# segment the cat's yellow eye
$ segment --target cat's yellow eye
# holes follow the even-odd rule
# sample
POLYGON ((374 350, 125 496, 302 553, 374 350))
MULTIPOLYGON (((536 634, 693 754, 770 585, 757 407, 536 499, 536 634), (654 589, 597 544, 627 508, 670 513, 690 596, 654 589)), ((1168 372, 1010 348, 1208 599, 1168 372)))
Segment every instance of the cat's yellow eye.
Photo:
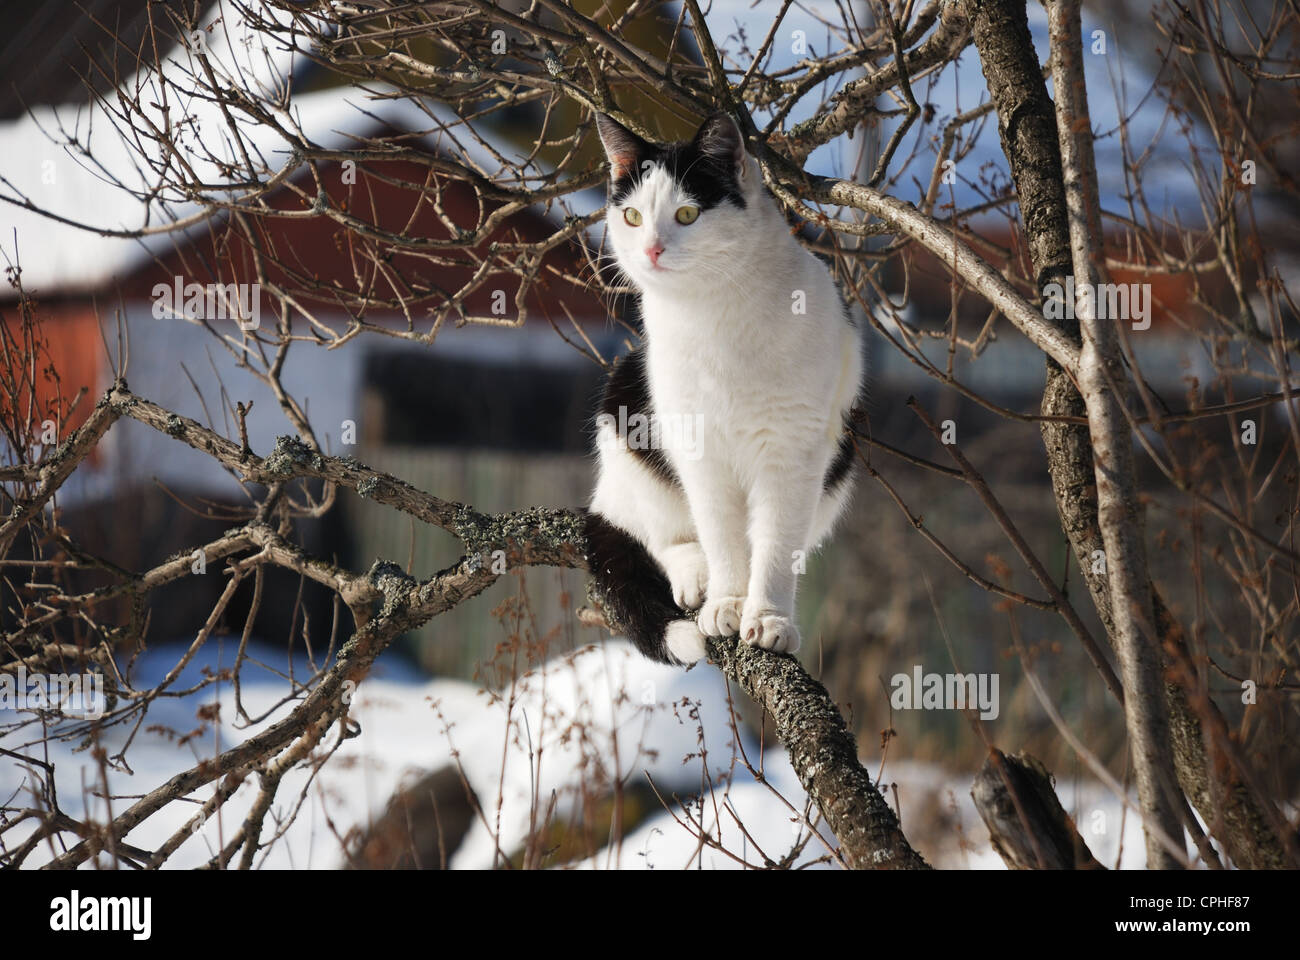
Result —
POLYGON ((679 208, 676 213, 676 220, 681 224, 688 225, 696 221, 699 215, 700 211, 697 206, 687 205, 679 208))
POLYGON ((624 209, 623 214, 625 222, 630 226, 637 227, 641 225, 643 221, 642 214, 635 208, 628 207, 624 209))

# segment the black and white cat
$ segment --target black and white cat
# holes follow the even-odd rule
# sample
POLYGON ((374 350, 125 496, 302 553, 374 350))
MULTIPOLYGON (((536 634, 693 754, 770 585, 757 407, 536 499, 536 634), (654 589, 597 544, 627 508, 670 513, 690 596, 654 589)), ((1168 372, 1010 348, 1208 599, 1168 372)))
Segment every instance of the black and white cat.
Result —
POLYGON ((598 478, 587 517, 588 563, 601 603, 645 655, 661 661, 690 664, 705 656, 705 637, 738 634, 745 642, 778 652, 794 652, 801 641, 795 621, 796 572, 803 557, 827 536, 849 497, 853 448, 844 430, 864 377, 862 330, 851 318, 827 267, 799 244, 728 115, 708 117, 690 142, 653 146, 602 114, 596 121, 611 167, 606 227, 618 266, 639 292, 645 345, 620 361, 610 372, 597 425, 598 478))

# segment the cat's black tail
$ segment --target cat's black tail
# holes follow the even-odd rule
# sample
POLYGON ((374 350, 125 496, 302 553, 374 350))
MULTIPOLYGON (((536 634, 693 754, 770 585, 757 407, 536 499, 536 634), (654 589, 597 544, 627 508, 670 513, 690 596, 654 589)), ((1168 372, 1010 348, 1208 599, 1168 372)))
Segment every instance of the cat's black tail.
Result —
POLYGON ((584 517, 587 546, 586 560, 592 579, 592 598, 603 607, 607 619, 616 632, 625 634, 645 656, 657 661, 672 664, 682 663, 669 650, 667 639, 668 626, 673 622, 687 620, 689 616, 675 604, 667 576, 642 543, 598 513, 586 511, 584 517))

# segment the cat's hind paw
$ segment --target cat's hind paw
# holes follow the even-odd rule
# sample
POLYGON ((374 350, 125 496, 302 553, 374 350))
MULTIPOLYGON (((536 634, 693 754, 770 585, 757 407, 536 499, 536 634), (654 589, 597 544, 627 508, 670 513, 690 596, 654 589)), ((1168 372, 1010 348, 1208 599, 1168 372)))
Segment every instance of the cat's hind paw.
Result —
POLYGON ((709 598, 704 604, 698 616, 699 629, 705 636, 720 637, 730 636, 738 632, 741 624, 741 612, 744 605, 745 597, 726 596, 717 598, 709 598))
POLYGON ((665 638, 668 651, 677 661, 684 665, 691 665, 704 658, 707 652, 706 641, 695 622, 690 620, 671 621, 666 628, 665 638))
POLYGON ((793 653, 798 650, 801 640, 798 628, 790 618, 773 611, 751 611, 744 614, 740 627, 740 637, 745 643, 778 653, 793 653))

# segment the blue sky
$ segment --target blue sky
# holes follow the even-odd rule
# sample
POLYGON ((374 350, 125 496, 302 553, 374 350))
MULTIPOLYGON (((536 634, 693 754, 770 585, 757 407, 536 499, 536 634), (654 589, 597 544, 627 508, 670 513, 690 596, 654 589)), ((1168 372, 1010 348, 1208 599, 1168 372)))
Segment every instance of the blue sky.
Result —
MULTIPOLYGON (((1126 53, 1124 39, 1112 23, 1085 8, 1083 19, 1085 68, 1103 202, 1107 209, 1124 211, 1127 188, 1118 129, 1121 103, 1128 115, 1132 149, 1139 153, 1164 132, 1144 170, 1144 185, 1154 211, 1170 214, 1176 209, 1186 217, 1200 219, 1198 200, 1190 170, 1186 142, 1173 124, 1165 125, 1164 103, 1149 93, 1153 79, 1144 59, 1126 53), (1093 31, 1105 32, 1105 53, 1092 54, 1093 31)), ((912 176, 927 182, 944 124, 956 114, 976 107, 988 97, 977 53, 969 46, 958 61, 912 87, 918 102, 934 104, 936 116, 929 125, 915 124, 898 154, 905 156, 919 136, 922 140, 921 152, 893 191, 904 200, 918 199, 912 176)), ((792 4, 773 44, 769 69, 791 67, 803 57, 793 51, 795 30, 802 30, 811 55, 841 47, 815 15, 834 20, 838 17, 836 4, 821 0, 792 4)), ((741 30, 754 51, 762 42, 780 5, 770 0, 714 0, 706 17, 717 44, 738 51, 741 30)), ((974 150, 957 166, 958 179, 979 181, 981 168, 1006 176, 995 120, 989 119, 974 150)), ((852 170, 859 141, 842 137, 811 155, 808 169, 823 175, 844 175, 852 170)), ((1028 4, 1029 25, 1041 60, 1045 62, 1048 52, 1046 13, 1037 2, 1028 4)), ((788 117, 786 128, 810 116, 823 97, 813 93, 788 117)), ((964 206, 980 202, 979 192, 961 182, 957 189, 957 202, 964 206)), ((883 130, 886 141, 895 120, 883 130)), ((761 124, 767 119, 760 113, 755 119, 761 124)))

